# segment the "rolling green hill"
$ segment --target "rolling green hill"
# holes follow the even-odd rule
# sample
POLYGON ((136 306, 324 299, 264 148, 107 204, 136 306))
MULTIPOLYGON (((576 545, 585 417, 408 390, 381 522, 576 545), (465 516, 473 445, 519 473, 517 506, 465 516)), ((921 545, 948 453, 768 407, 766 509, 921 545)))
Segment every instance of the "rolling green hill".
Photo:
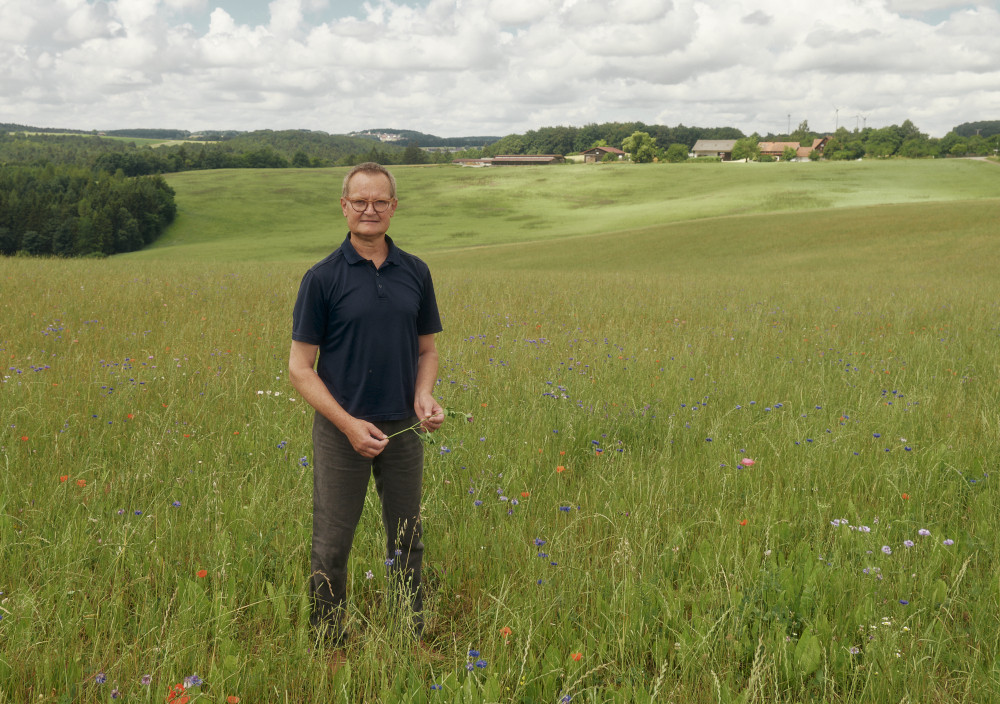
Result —
MULTIPOLYGON (((1000 169, 996 164, 970 160, 900 161, 890 160, 841 163, 622 165, 466 169, 449 166, 393 168, 399 184, 400 203, 390 231, 407 249, 420 253, 539 241, 548 243, 569 238, 630 232, 713 218, 729 218, 719 227, 737 232, 744 226, 735 216, 765 216, 754 219, 766 232, 769 213, 790 213, 803 238, 817 226, 836 217, 855 218, 841 210, 892 204, 953 203, 957 217, 971 208, 958 202, 985 200, 975 208, 996 208, 1000 184, 1000 169)), ((239 261, 317 260, 339 244, 345 231, 338 200, 344 168, 318 169, 199 171, 168 175, 167 180, 177 193, 178 218, 150 249, 128 255, 141 259, 184 259, 239 261)), ((919 225, 923 219, 915 211, 903 207, 892 212, 919 225)))

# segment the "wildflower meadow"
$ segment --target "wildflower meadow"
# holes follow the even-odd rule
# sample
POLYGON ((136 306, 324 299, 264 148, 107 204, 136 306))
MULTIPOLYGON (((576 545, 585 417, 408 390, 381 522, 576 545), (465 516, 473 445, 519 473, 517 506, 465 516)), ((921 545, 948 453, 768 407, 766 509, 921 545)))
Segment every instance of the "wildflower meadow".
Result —
MULTIPOLYGON (((372 489, 353 548, 349 580, 349 640, 337 659, 309 633, 307 601, 311 520, 311 411, 286 381, 292 305, 302 273, 344 238, 336 204, 342 168, 309 174, 327 177, 331 201, 301 217, 330 217, 293 258, 258 233, 245 258, 236 257, 242 231, 214 233, 213 249, 199 250, 198 227, 213 228, 210 203, 178 188, 179 220, 158 249, 104 260, 8 259, 0 261, 0 702, 622 702, 983 702, 1000 699, 1000 580, 997 458, 1000 454, 1000 246, 1000 165, 948 163, 947 178, 926 177, 916 202, 836 202, 838 189, 813 208, 805 195, 747 209, 736 192, 723 212, 698 211, 698 192, 684 193, 683 214, 670 209, 669 182, 695 170, 723 169, 732 188, 754 189, 780 165, 549 167, 489 174, 512 209, 530 182, 581 225, 549 238, 541 227, 478 248, 476 235, 435 241, 407 235, 407 193, 426 199, 448 182, 454 190, 436 200, 442 232, 518 228, 517 211, 449 212, 454 201, 486 203, 491 184, 448 167, 397 170, 401 201, 390 235, 431 264, 443 319, 437 396, 454 414, 427 441, 424 496, 426 633, 420 645, 409 636, 387 583, 377 497, 372 489), (584 206, 572 200, 587 179, 663 179, 662 186, 584 206), (616 207, 631 219, 614 230, 616 207)), ((837 188, 877 193, 886 172, 859 168, 837 188)), ((826 164, 805 164, 782 188, 820 189, 826 164)), ((258 174, 295 211, 295 174, 258 174)), ((238 218, 240 193, 227 191, 218 218, 238 218)), ((288 242, 295 220, 274 225, 276 242, 288 242)), ((432 206, 412 206, 421 228, 432 222, 432 206)))

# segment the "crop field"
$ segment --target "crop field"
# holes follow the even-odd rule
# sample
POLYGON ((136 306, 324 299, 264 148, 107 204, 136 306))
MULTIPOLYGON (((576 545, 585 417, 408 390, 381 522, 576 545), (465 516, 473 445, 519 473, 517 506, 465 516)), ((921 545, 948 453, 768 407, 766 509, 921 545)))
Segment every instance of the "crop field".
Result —
POLYGON ((350 562, 347 663, 336 665, 309 632, 307 593, 311 522, 311 412, 286 381, 292 305, 303 272, 342 241, 345 231, 337 203, 343 169, 184 173, 168 177, 178 194, 179 221, 147 251, 102 260, 0 259, 0 702, 611 702, 983 702, 1000 699, 1000 560, 997 553, 1000 359, 1000 166, 956 160, 927 162, 528 167, 521 169, 397 168, 400 202, 390 235, 431 265, 445 329, 437 338, 441 362, 436 394, 445 406, 474 416, 471 422, 451 419, 427 441, 423 507, 427 626, 422 645, 408 636, 385 573, 378 501, 371 490, 350 562))

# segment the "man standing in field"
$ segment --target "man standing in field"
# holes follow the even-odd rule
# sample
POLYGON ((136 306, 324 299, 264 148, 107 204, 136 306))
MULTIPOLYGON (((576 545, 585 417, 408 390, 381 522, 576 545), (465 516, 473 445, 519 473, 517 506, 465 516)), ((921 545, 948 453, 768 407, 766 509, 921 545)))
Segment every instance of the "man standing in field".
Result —
POLYGON ((442 330, 429 268, 418 258, 399 249, 386 233, 397 205, 395 178, 377 163, 362 163, 351 169, 344 179, 340 203, 350 231, 339 249, 309 269, 302 280, 294 309, 289 368, 291 384, 316 411, 313 424, 314 479, 310 593, 312 626, 331 643, 338 644, 346 637, 344 620, 348 557, 363 508, 370 474, 374 479, 386 534, 386 563, 390 578, 409 592, 417 635, 422 629, 421 563, 423 550, 420 514, 424 444, 412 427, 434 432, 443 422, 445 413, 432 394, 439 367, 434 335, 442 330))

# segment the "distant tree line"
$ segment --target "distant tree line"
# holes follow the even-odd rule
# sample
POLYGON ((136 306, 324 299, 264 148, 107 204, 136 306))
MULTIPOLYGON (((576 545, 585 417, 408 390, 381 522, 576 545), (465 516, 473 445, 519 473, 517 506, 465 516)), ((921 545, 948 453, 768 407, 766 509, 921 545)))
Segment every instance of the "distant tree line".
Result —
POLYGON ((521 134, 508 135, 480 150, 471 150, 463 156, 476 152, 479 156, 495 156, 501 154, 555 154, 566 155, 582 152, 595 146, 610 146, 620 148, 624 141, 638 132, 644 133, 654 140, 658 149, 666 151, 675 143, 681 144, 690 149, 698 139, 737 139, 744 136, 740 130, 730 127, 704 128, 679 125, 672 127, 661 125, 648 125, 641 122, 612 122, 597 124, 589 124, 582 127, 559 126, 542 128, 521 134))
POLYGON ((174 219, 176 212, 173 189, 158 175, 129 179, 121 172, 113 174, 84 167, 49 164, 45 166, 0 166, 0 255, 17 254, 71 256, 107 255, 137 250, 153 242, 174 219))
POLYGON ((916 158, 933 158, 995 155, 1000 148, 1000 121, 960 125, 941 138, 933 138, 924 133, 910 120, 906 120, 900 125, 892 125, 880 128, 869 127, 852 130, 840 126, 832 135, 825 135, 809 130, 808 122, 801 123, 798 130, 790 135, 769 135, 765 138, 754 137, 761 141, 799 141, 803 144, 811 144, 815 137, 829 136, 830 140, 824 149, 823 158, 831 160, 851 160, 863 158, 884 158, 893 157, 916 158))
POLYGON ((378 140, 377 134, 390 134, 395 135, 397 139, 394 143, 406 147, 413 145, 426 147, 459 149, 480 147, 497 141, 501 138, 497 136, 469 136, 453 138, 443 138, 438 136, 410 130, 403 130, 392 128, 367 129, 363 132, 354 133, 350 136, 359 136, 378 140))
MULTIPOLYGON (((120 171, 128 177, 204 169, 241 168, 306 168, 353 165, 363 161, 375 161, 386 165, 447 163, 458 157, 489 157, 501 154, 575 154, 599 145, 622 148, 628 139, 635 160, 682 161, 698 139, 728 139, 747 140, 741 147, 754 157, 753 141, 795 141, 810 145, 814 138, 828 135, 812 131, 804 121, 792 135, 745 136, 738 128, 649 125, 640 122, 611 122, 580 127, 552 126, 500 138, 486 145, 457 151, 426 151, 416 139, 424 137, 440 145, 442 138, 404 130, 383 130, 403 137, 397 141, 381 142, 371 134, 348 136, 308 130, 262 130, 244 133, 212 133, 218 140, 143 146, 127 141, 127 137, 168 139, 191 134, 180 130, 118 130, 108 134, 119 136, 115 139, 85 134, 37 134, 38 129, 16 125, 0 125, 0 164, 45 165, 69 165, 94 168, 112 173, 120 171), (7 132, 4 127, 24 128, 7 132)), ((902 125, 850 131, 842 126, 833 136, 823 155, 829 159, 851 159, 863 157, 929 157, 985 155, 996 153, 1000 139, 1000 121, 961 124, 942 139, 929 138, 907 119, 902 125)), ((490 138, 455 138, 457 143, 490 138)))

